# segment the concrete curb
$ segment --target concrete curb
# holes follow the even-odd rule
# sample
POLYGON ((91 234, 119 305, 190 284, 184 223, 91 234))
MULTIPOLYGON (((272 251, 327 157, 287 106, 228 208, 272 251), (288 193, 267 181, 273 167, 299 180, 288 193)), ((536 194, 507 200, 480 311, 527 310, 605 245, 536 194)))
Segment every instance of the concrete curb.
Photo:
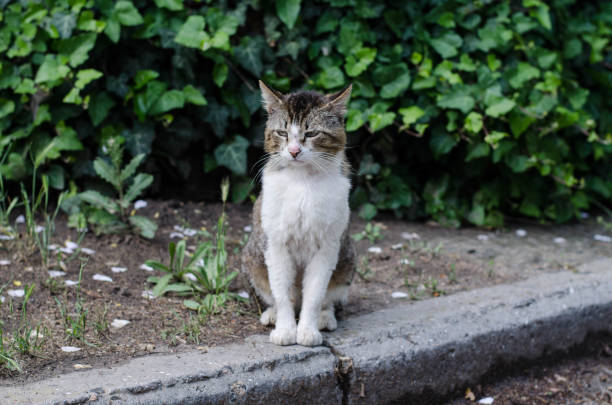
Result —
POLYGON ((0 402, 10 404, 175 404, 238 403, 385 403, 393 401, 411 402, 430 394, 441 396, 467 384, 476 382, 497 364, 537 358, 553 350, 564 349, 582 342, 588 333, 603 332, 612 333, 612 259, 607 259, 584 265, 578 273, 566 272, 547 274, 522 282, 459 293, 451 296, 402 305, 349 319, 341 323, 338 331, 326 335, 328 347, 308 348, 298 346, 278 347, 267 343, 267 336, 255 336, 238 345, 213 348, 208 352, 143 357, 113 368, 89 370, 67 374, 19 387, 0 387, 0 402))

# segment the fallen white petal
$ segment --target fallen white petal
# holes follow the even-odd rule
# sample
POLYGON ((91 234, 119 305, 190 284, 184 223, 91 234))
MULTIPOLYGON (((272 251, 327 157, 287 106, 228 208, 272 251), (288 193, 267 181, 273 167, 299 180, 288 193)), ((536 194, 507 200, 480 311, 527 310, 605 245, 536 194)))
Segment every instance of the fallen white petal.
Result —
POLYGON ((382 253, 382 249, 379 247, 374 246, 369 248, 368 247, 368 252, 378 254, 382 253))
POLYGON ((58 277, 65 276, 66 274, 65 272, 56 270, 51 270, 49 271, 48 272, 49 276, 53 278, 58 277))
POLYGON ((65 285, 68 286, 73 286, 78 284, 78 282, 77 281, 69 280, 65 280, 65 285))
POLYGON ((45 336, 41 333, 36 331, 37 330, 32 330, 30 334, 30 339, 41 339, 45 336))
POLYGON ((477 237, 478 240, 483 241, 487 241, 489 238, 489 236, 484 234, 479 234, 477 237))
POLYGON ((404 245, 402 244, 404 243, 397 243, 399 244, 395 244, 390 247, 394 250, 398 250, 402 249, 404 245))
POLYGON ((148 203, 144 200, 138 200, 134 202, 134 209, 138 210, 139 209, 147 207, 148 203))
POLYGON ((182 233, 178 232, 171 232, 169 236, 171 239, 174 238, 180 238, 180 239, 184 238, 184 235, 182 233))
POLYGON ((181 232, 184 228, 182 226, 178 225, 174 225, 173 228, 176 232, 177 231, 181 232))
POLYGON ((154 270, 151 266, 149 266, 146 264, 141 264, 139 268, 142 270, 150 272, 154 270))
POLYGON ((409 295, 403 292, 396 291, 391 294, 392 298, 396 298, 397 299, 401 298, 405 298, 409 295))
POLYGON ((88 255, 92 255, 95 254, 95 250, 94 250, 87 248, 81 248, 81 251, 84 253, 88 255))
POLYGON ((35 231, 36 233, 40 233, 44 231, 45 229, 45 227, 38 225, 35 227, 35 231))
POLYGON ((62 247, 58 249, 60 250, 59 251, 63 253, 70 254, 74 253, 75 252, 71 249, 66 247, 62 247))
POLYGON ((141 297, 149 299, 154 299, 155 297, 155 296, 152 291, 153 290, 145 290, 141 293, 141 297))
POLYGON ((93 277, 94 280, 98 281, 111 282, 113 281, 112 278, 109 277, 105 275, 99 274, 95 274, 93 277))
POLYGON ((517 231, 515 232, 518 237, 524 237, 528 234, 527 233, 524 229, 517 229, 519 230, 515 230, 517 231))
POLYGON ((594 234, 594 239, 601 242, 611 243, 612 241, 612 237, 611 237, 604 235, 596 234, 595 236, 594 234))
POLYGON ((62 346, 61 349, 64 352, 73 352, 80 351, 81 349, 77 347, 67 346, 62 346))
POLYGON ((405 258, 401 258, 403 259, 400 259, 399 263, 402 264, 406 265, 410 264, 410 263, 409 259, 405 258))
POLYGON ((117 329, 122 328, 130 323, 130 321, 128 320, 114 319, 111 324, 110 326, 117 329))
POLYGON ((47 246, 47 249, 53 251, 58 250, 58 246, 55 244, 51 244, 47 246))
POLYGON ((185 276, 189 279, 193 281, 196 281, 197 280, 196 276, 191 273, 186 273, 185 276))
POLYGON ((25 223, 25 219, 24 215, 20 215, 16 218, 15 222, 18 224, 21 224, 25 223))
POLYGON ((252 226, 250 225, 248 225, 243 228, 244 232, 248 233, 252 232, 252 226))
POLYGON ((205 259, 201 258, 196 262, 196 266, 202 267, 203 265, 204 267, 204 260, 205 259))
POLYGON ((4 296, 0 296, 0 303, 4 303, 5 299, 5 297, 4 296))
POLYGON ((566 239, 562 237, 556 237, 553 239, 554 243, 561 244, 562 244, 566 243, 566 239))
POLYGON ((11 261, 9 260, 2 259, 4 260, 0 260, 0 266, 4 266, 12 264, 11 263, 11 261))
POLYGON ((8 235, 0 235, 0 240, 13 240, 14 238, 14 236, 8 235))
POLYGON ((124 267, 111 267, 111 271, 114 273, 121 273, 126 271, 128 269, 124 267))
POLYGON ((7 291, 7 294, 12 297, 23 297, 25 292, 24 293, 24 289, 22 289, 12 290, 12 289, 7 291))
POLYGON ((197 232, 197 230, 189 228, 186 228, 182 230, 184 235, 189 237, 194 236, 197 232))
POLYGON ((250 297, 250 296, 247 291, 242 290, 238 292, 238 296, 239 296, 245 299, 249 299, 250 297))
POLYGON ((481 399, 477 402, 480 404, 483 404, 488 405, 493 404, 494 400, 492 397, 486 397, 481 399))
POLYGON ((401 237, 407 240, 420 239, 420 236, 416 233, 412 232, 414 233, 403 232, 401 235, 401 237))
POLYGON ((78 248, 78 244, 75 243, 71 241, 66 241, 65 244, 66 248, 73 250, 76 250, 78 248))

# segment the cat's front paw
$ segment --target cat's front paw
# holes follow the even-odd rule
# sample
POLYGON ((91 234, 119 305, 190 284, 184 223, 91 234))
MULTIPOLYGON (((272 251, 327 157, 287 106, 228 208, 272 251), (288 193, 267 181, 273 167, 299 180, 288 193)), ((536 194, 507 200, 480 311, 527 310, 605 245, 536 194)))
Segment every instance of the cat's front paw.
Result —
POLYGON ((260 320, 261 324, 265 326, 272 325, 276 324, 276 308, 274 307, 270 307, 264 311, 261 315, 260 320))
POLYGON ((301 326, 303 327, 298 326, 297 331, 297 344, 305 346, 317 346, 322 344, 323 338, 321 334, 316 327, 306 326, 301 326))
POLYGON ((292 345, 296 343, 296 329, 294 328, 288 329, 290 328, 280 328, 276 327, 270 334, 270 342, 277 345, 292 345))

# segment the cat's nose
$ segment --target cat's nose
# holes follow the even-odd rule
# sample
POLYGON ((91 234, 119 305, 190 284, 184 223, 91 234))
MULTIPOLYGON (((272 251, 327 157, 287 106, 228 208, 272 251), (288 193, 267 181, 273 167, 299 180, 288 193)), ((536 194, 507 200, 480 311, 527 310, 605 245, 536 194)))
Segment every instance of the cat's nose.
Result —
POLYGON ((299 145, 291 145, 288 147, 288 151, 294 159, 301 153, 301 147, 300 149, 299 145))

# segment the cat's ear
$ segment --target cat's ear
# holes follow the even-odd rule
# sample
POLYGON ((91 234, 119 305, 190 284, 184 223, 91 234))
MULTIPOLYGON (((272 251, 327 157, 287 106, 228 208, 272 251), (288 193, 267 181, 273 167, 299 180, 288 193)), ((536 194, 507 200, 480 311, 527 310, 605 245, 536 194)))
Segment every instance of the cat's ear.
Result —
POLYGON ((347 106, 350 96, 352 89, 352 83, 348 87, 336 93, 331 94, 326 96, 329 101, 323 108, 331 109, 338 114, 342 116, 346 113, 347 106))
POLYGON ((274 111, 279 109, 283 103, 283 94, 267 86, 264 82, 260 80, 259 85, 261 90, 263 102, 266 111, 270 114, 274 111))

